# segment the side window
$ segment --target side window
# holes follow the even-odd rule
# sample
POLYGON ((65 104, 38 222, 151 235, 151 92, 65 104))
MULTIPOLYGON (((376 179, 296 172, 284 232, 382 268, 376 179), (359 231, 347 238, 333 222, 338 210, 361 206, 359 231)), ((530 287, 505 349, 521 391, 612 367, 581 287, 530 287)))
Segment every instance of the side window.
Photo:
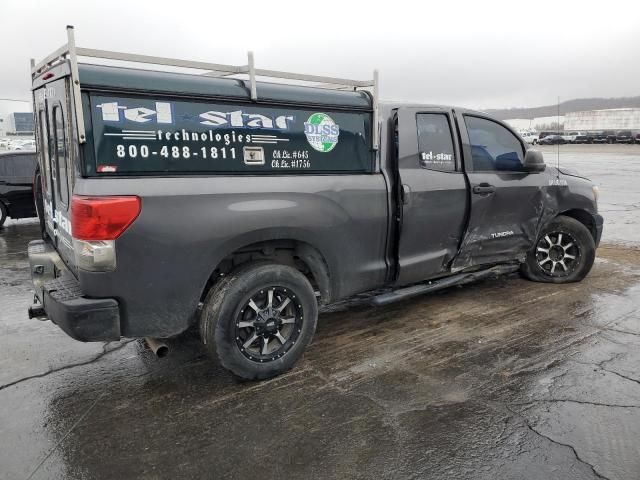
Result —
POLYGON ((451 128, 449 121, 448 116, 444 114, 425 114, 417 114, 417 126, 420 166, 427 169, 448 172, 452 172, 456 171, 456 161, 451 128))
POLYGON ((69 193, 68 188, 67 166, 68 160, 66 143, 64 119, 62 110, 60 106, 55 106, 53 111, 55 135, 54 152, 56 158, 57 176, 57 185, 61 202, 68 206, 69 193))
POLYGON ((523 171, 523 164, 524 152, 522 144, 515 135, 498 123, 482 118, 471 116, 465 116, 465 121, 471 145, 472 158, 474 171, 523 171))

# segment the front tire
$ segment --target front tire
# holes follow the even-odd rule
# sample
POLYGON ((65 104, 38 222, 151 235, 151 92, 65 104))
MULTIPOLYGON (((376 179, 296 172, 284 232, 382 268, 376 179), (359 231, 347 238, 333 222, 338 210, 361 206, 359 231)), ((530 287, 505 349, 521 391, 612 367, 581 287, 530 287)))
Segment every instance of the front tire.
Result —
POLYGON ((595 245, 593 237, 587 228, 580 222, 570 217, 558 216, 543 229, 536 243, 529 253, 521 268, 523 275, 530 280, 539 282, 556 283, 568 283, 580 281, 586 277, 593 265, 595 258, 595 245))
POLYGON ((291 369, 300 358, 314 335, 317 322, 317 304, 313 288, 306 277, 300 271, 288 266, 269 263, 262 263, 242 267, 231 273, 210 290, 205 300, 200 321, 201 337, 210 355, 219 360, 223 367, 242 379, 254 380, 271 378, 291 369))

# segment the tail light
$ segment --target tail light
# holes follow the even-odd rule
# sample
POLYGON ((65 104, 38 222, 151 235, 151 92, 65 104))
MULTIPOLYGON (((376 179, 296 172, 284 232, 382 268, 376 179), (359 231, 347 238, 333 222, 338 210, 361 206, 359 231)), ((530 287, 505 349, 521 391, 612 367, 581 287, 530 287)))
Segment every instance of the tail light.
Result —
POLYGON ((141 209, 141 202, 138 196, 112 196, 88 197, 74 195, 71 204, 71 222, 74 251, 78 268, 93 271, 107 271, 114 270, 116 266, 115 241, 137 218, 141 209))

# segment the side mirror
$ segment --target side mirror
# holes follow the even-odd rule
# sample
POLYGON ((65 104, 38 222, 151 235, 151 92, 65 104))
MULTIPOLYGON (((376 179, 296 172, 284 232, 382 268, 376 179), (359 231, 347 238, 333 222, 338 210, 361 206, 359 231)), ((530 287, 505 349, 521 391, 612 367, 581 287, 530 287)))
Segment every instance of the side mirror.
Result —
POLYGON ((538 151, 539 150, 528 149, 525 154, 523 166, 525 171, 530 172, 543 172, 546 167, 543 156, 542 152, 538 151))

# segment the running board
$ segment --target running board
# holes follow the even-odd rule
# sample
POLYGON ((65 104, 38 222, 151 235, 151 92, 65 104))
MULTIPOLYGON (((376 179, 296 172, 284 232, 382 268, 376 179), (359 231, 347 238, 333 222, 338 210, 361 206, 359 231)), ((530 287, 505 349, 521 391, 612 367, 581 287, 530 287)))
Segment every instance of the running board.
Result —
POLYGON ((519 269, 519 265, 500 265, 492 267, 488 269, 465 273, 458 274, 399 289, 377 295, 371 298, 370 303, 376 306, 380 306, 415 297, 427 293, 458 285, 462 285, 493 276, 498 276, 515 272, 519 269))

